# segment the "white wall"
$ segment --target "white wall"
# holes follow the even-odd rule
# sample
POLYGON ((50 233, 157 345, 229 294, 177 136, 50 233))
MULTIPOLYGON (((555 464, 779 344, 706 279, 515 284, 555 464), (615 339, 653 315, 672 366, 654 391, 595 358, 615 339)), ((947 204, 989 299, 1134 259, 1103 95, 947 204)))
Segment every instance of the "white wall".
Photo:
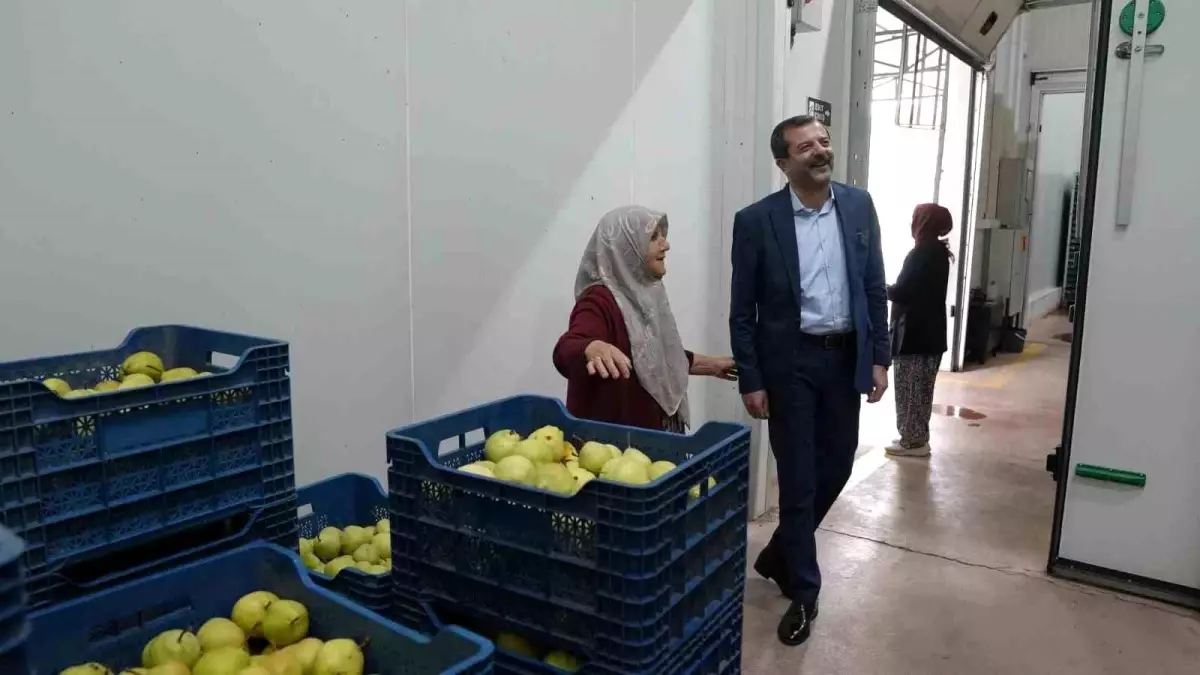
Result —
MULTIPOLYGON (((23 290, 0 297, 6 328, 0 359, 113 345, 133 325, 178 321, 263 334, 291 341, 298 481, 346 471, 384 474, 382 433, 409 420, 519 392, 563 393, 564 383, 551 367, 550 349, 567 321, 577 260, 598 217, 614 206, 635 201, 666 210, 672 221, 669 286, 680 329, 691 348, 709 352, 729 351, 720 290, 728 267, 726 227, 734 208, 752 199, 751 179, 728 175, 728 166, 755 167, 730 139, 758 140, 757 116, 738 88, 761 71, 752 29, 771 18, 750 6, 710 0, 530 0, 520 3, 444 0, 357 3, 342 7, 318 0, 270 0, 250 5, 124 0, 96 6, 59 0, 17 0, 0 7, 0 80, 6 87, 0 125, 0 268, 5 288, 23 290)), ((694 383, 694 420, 730 415, 728 385, 694 383)))
POLYGON ((1036 10, 1025 15, 1023 20, 1027 22, 1025 51, 1027 67, 1033 72, 1059 70, 1086 69, 1088 64, 1092 3, 1085 3, 1036 10))
MULTIPOLYGON (((835 155, 834 180, 845 181, 848 163, 847 151, 850 99, 850 67, 854 6, 853 0, 826 0, 818 5, 821 15, 819 32, 799 32, 787 55, 785 80, 786 104, 784 117, 808 113, 807 99, 811 97, 830 102, 833 107, 833 122, 830 129, 835 155)), ((784 180, 776 169, 777 185, 782 187, 784 180)), ((786 3, 780 2, 776 5, 786 9, 786 3)))
MULTIPOLYGON (((995 218, 997 209, 997 178, 1000 159, 1006 157, 1024 157, 1026 153, 1032 72, 1087 68, 1092 4, 1086 4, 1031 10, 1020 15, 999 43, 993 58, 990 122, 986 141, 989 145, 985 194, 981 218, 995 218)), ((1029 254, 1020 246, 1020 237, 1004 237, 1001 250, 997 249, 998 240, 993 240, 992 257, 987 280, 983 278, 985 247, 981 244, 986 234, 981 230, 976 233, 975 254, 971 281, 973 287, 988 286, 992 294, 1000 298, 1021 297, 1024 278, 1014 279, 1010 271, 1024 269, 1023 260, 1013 261, 1014 257, 1029 254)), ((1019 311, 1020 303, 1013 301, 1013 311, 1019 311)))
POLYGON ((113 346, 134 326, 178 322, 223 328, 290 340, 299 478, 304 481, 346 470, 383 474, 382 434, 410 413, 406 140, 404 124, 404 6, 392 2, 361 3, 348 13, 320 0, 228 4, 135 0, 84 4, 65 0, 13 0, 0 6, 0 239, 0 315, 5 319, 0 355, 5 360, 113 346))

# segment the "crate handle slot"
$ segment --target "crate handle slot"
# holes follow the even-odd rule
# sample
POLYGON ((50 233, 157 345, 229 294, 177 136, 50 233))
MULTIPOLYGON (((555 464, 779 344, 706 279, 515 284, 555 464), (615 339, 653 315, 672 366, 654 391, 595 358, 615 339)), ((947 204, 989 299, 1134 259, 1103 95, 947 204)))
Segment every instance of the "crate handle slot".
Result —
POLYGON ((482 428, 478 428, 443 439, 439 442, 438 449, 438 455, 439 457, 451 454, 465 448, 482 443, 486 441, 486 431, 482 428))
POLYGON ((240 359, 240 355, 236 355, 213 351, 208 354, 208 364, 224 370, 231 370, 236 367, 240 359))
POLYGON ((193 604, 189 597, 176 597, 156 605, 99 623, 89 626, 87 633, 87 640, 90 645, 97 646, 116 641, 128 634, 143 632, 155 622, 161 623, 178 616, 187 616, 193 611, 193 604))
POLYGON ((220 550, 224 545, 241 537, 252 528, 266 507, 257 507, 228 515, 218 520, 206 522, 178 531, 167 537, 153 540, 105 556, 102 560, 83 560, 64 565, 57 571, 57 575, 78 588, 86 589, 106 587, 124 579, 139 577, 151 571, 168 567, 176 560, 194 555, 198 552, 220 550))

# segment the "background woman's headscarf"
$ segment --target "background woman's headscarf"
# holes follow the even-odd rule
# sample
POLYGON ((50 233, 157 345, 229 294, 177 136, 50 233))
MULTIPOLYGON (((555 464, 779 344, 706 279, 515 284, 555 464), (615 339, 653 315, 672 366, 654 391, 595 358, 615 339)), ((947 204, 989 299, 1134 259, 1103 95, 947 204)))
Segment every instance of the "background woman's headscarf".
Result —
POLYGON ((912 220, 912 236, 918 245, 927 244, 938 242, 944 247, 948 255, 953 258, 948 242, 942 239, 949 234, 953 226, 953 218, 949 210, 942 206, 934 203, 925 203, 915 207, 912 220))
POLYGON ((627 206, 612 210, 602 217, 582 257, 575 285, 576 299, 589 287, 602 283, 613 295, 622 313, 631 343, 631 358, 636 376, 642 386, 664 410, 668 418, 674 418, 685 427, 689 424, 687 395, 689 364, 662 281, 653 277, 647 269, 646 258, 651 239, 660 227, 665 237, 667 225, 664 213, 638 206, 627 206))

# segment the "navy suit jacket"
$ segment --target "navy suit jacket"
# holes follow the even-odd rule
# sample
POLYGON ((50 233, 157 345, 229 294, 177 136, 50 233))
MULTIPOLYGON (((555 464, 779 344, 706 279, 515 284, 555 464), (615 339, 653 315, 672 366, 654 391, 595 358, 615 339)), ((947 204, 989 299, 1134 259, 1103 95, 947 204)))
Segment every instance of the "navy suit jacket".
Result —
MULTIPOLYGON (((737 212, 733 224, 730 326, 732 351, 738 367, 741 392, 748 393, 773 388, 791 376, 799 343, 801 296, 798 249, 789 187, 737 212)), ((857 342, 856 389, 865 394, 873 388, 873 365, 890 366, 891 355, 887 318, 887 293, 877 214, 867 191, 837 182, 831 184, 840 225, 851 296, 851 311, 857 342)))

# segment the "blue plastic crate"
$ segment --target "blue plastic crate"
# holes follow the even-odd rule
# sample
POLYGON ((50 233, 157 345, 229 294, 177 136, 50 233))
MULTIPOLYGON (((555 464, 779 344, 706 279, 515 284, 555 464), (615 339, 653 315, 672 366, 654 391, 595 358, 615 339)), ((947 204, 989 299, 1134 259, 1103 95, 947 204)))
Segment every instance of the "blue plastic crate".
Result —
POLYGON ((254 590, 268 590, 306 605, 310 613, 310 634, 320 638, 347 637, 366 642, 367 672, 383 675, 491 674, 493 645, 486 640, 460 628, 447 628, 432 638, 424 637, 313 583, 295 555, 280 546, 258 543, 236 549, 34 613, 31 617, 32 631, 21 661, 0 657, 0 672, 7 674, 53 675, 66 666, 95 660, 116 669, 138 663, 144 644, 163 630, 198 626, 213 616, 228 616, 236 599, 254 590))
MULTIPOLYGON (((387 495, 377 479, 365 475, 348 473, 329 478, 298 489, 297 494, 301 514, 298 525, 300 537, 313 538, 324 528, 331 526, 341 528, 351 525, 370 525, 388 517, 387 495)), ((374 611, 388 615, 392 606, 391 575, 369 575, 355 568, 346 568, 335 577, 313 572, 309 572, 317 583, 344 595, 374 611)), ((297 547, 293 541, 291 548, 297 547)))
MULTIPOLYGON (((117 552, 138 548, 152 555, 147 543, 223 525, 228 536, 271 504, 294 494, 292 435, 288 345, 278 341, 189 327, 164 326, 136 329, 116 349, 0 364, 0 522, 26 540, 24 557, 31 607, 61 600, 66 588, 93 589, 126 577, 115 569, 107 579, 96 579, 97 561, 117 552), (184 365, 211 371, 214 375, 138 389, 114 391, 76 399, 61 399, 40 383, 48 377, 61 377, 78 389, 115 377, 125 356, 141 350, 155 351, 170 366, 184 365)), ((146 560, 127 559, 131 572, 144 573, 146 560)), ((170 554, 180 553, 181 546, 164 546, 170 554)))
MULTIPOLYGON (((619 667, 615 669, 598 662, 584 662, 578 675, 733 675, 740 672, 743 629, 743 597, 738 595, 708 609, 704 617, 692 624, 687 638, 673 649, 663 649, 659 658, 652 663, 639 668, 619 667)), ((422 610, 427 616, 433 631, 440 630, 444 619, 449 619, 480 634, 495 639, 503 630, 521 634, 544 652, 564 647, 554 642, 553 636, 529 632, 527 627, 514 624, 502 618, 482 616, 468 608, 454 609, 422 603, 422 610)), ((495 670, 500 675, 555 675, 562 672, 538 660, 497 649, 495 653, 495 670)))
POLYGON ((6 528, 0 526, 0 657, 20 647, 26 638, 28 631, 26 599, 21 558, 24 548, 22 540, 6 528))
POLYGON ((69 570, 69 574, 50 572, 35 580, 27 580, 25 586, 38 600, 38 607, 47 607, 109 587, 125 580, 135 578, 257 541, 293 546, 297 539, 297 498, 294 493, 267 505, 254 507, 247 513, 199 528, 190 529, 159 539, 151 539, 117 552, 90 559, 81 566, 69 570))
POLYGON ((557 399, 518 396, 388 433, 389 484, 396 611, 410 612, 413 600, 474 607, 475 612, 511 620, 595 661, 637 670, 656 662, 666 645, 681 645, 688 627, 713 604, 743 593, 748 489, 749 431, 741 425, 711 422, 689 436, 591 422, 571 417, 557 399), (566 437, 639 447, 653 458, 673 461, 679 468, 646 486, 625 486, 598 479, 573 496, 560 496, 454 470, 481 457, 483 438, 503 428, 526 434, 548 423, 564 430, 566 437), (699 499, 688 496, 690 488, 701 484, 699 499), (706 485, 709 475, 718 481, 712 489, 706 485))

